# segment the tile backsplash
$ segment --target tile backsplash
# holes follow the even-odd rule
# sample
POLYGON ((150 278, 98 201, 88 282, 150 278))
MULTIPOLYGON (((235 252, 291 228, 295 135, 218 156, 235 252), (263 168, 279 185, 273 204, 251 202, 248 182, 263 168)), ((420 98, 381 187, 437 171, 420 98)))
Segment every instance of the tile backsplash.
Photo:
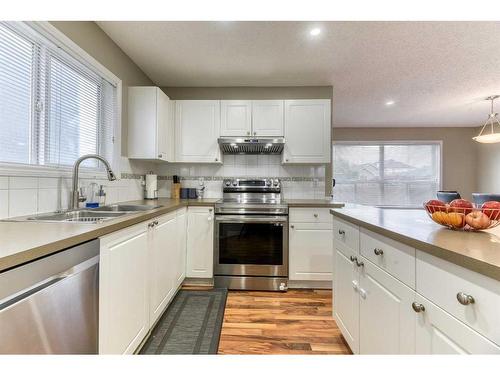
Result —
MULTIPOLYGON (((281 165, 281 157, 276 155, 224 155, 223 165, 208 164, 160 164, 131 161, 122 157, 122 170, 121 179, 114 181, 109 181, 105 179, 85 178, 80 178, 80 186, 87 187, 92 181, 105 187, 107 204, 125 201, 143 199, 143 188, 141 184, 141 177, 147 171, 153 171, 159 175, 158 188, 158 197, 170 197, 172 175, 180 175, 183 187, 198 187, 201 178, 206 186, 205 198, 222 198, 222 179, 227 178, 233 178, 272 177, 281 179, 284 199, 325 199, 325 166, 281 165)), ((67 209, 71 198, 72 180, 68 177, 0 176, 0 219, 67 209)))
POLYGON ((311 165, 281 165, 281 156, 277 155, 223 155, 223 165, 207 164, 170 164, 161 166, 158 171, 160 178, 166 176, 168 179, 159 179, 159 197, 170 197, 171 175, 181 175, 181 182, 184 187, 198 187, 200 178, 204 181, 206 187, 205 198, 217 198, 222 197, 222 178, 235 178, 270 177, 282 179, 283 193, 285 199, 325 199, 325 166, 311 165))

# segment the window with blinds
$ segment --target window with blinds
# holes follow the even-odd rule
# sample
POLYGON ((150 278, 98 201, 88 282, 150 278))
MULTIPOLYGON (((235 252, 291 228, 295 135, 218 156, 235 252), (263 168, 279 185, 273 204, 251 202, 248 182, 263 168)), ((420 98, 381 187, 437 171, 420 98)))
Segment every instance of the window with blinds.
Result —
POLYGON ((336 142, 333 146, 333 176, 336 182, 333 192, 335 200, 346 202, 370 205, 405 206, 420 207, 424 201, 434 198, 441 185, 441 142, 355 142, 336 142))
MULTIPOLYGON (((66 168, 72 165, 77 158, 85 154, 96 153, 113 162, 114 131, 117 118, 117 91, 116 84, 110 82, 98 73, 79 61, 26 24, 21 22, 0 22, 0 163, 16 163, 57 168, 66 168)), ((90 160, 85 162, 87 168, 97 168, 97 162, 90 160)))

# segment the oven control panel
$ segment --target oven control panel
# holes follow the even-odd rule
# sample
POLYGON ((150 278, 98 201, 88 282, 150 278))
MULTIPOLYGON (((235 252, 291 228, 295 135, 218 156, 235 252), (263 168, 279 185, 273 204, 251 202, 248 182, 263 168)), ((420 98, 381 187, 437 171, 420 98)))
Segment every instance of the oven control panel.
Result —
POLYGON ((223 179, 223 192, 243 191, 247 191, 274 192, 279 192, 281 188, 281 181, 278 179, 267 178, 263 179, 223 179))

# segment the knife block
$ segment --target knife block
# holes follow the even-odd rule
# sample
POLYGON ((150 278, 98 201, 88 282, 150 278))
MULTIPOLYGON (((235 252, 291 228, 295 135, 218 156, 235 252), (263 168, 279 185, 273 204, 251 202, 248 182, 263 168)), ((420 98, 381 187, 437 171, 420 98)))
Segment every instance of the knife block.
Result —
POLYGON ((180 183, 172 183, 171 196, 172 199, 180 199, 180 195, 181 185, 180 183))

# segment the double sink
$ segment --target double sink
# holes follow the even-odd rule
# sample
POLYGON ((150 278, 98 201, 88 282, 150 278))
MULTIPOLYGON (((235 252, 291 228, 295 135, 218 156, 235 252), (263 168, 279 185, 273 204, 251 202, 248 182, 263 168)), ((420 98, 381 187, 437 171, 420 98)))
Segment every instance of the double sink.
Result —
POLYGON ((153 210, 162 207, 161 205, 138 205, 116 204, 90 209, 81 209, 45 214, 10 219, 10 221, 31 221, 54 222, 94 223, 99 223, 126 215, 153 210))

